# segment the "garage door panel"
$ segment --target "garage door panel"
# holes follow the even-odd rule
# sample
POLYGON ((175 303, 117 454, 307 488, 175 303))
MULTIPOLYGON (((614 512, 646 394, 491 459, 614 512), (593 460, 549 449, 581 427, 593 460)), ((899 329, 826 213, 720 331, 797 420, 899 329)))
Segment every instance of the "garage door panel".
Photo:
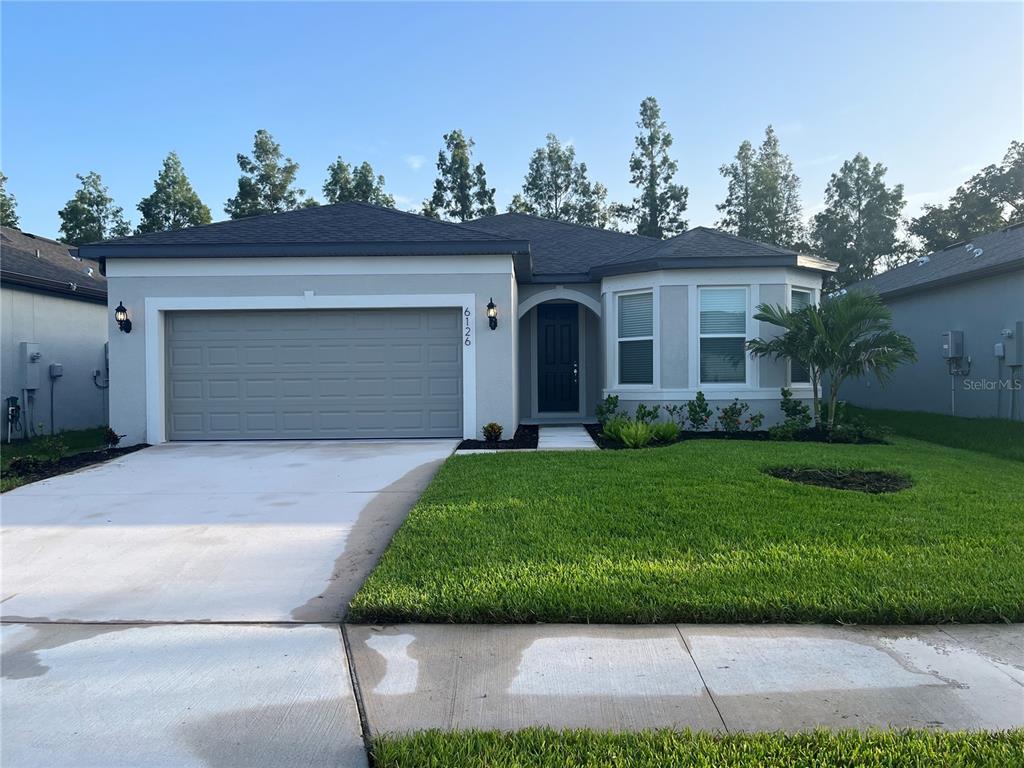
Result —
POLYGON ((456 309, 402 310, 235 311, 172 313, 167 317, 168 409, 170 440, 383 437, 459 437, 462 432, 462 345, 460 317, 456 309))

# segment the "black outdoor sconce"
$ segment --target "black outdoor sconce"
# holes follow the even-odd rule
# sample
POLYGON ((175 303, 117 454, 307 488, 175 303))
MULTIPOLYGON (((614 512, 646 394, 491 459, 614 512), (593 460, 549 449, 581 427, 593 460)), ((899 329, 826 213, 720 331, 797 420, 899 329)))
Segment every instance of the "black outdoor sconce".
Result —
POLYGON ((120 330, 126 334, 131 332, 132 327, 132 323, 128 316, 127 309, 124 307, 123 302, 119 302, 119 304, 115 310, 114 317, 120 330))
POLYGON ((497 326, 497 308, 493 301, 492 297, 486 307, 489 326, 491 330, 496 330, 497 326))

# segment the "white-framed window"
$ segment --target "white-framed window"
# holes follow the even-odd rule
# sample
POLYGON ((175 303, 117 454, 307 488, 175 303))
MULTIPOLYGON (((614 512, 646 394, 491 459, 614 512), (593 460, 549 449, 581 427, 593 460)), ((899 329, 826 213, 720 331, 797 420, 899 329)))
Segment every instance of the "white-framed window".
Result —
POLYGON ((699 364, 701 384, 747 383, 747 321, 748 289, 744 287, 701 287, 699 291, 699 364))
POLYGON ((654 304, 652 291, 618 294, 617 304, 618 384, 623 385, 653 385, 654 375, 654 304))
MULTIPOLYGON (((796 311, 807 307, 811 305, 813 301, 813 293, 809 290, 795 288, 791 290, 790 304, 792 310, 796 311)), ((794 384, 810 384, 810 374, 806 367, 798 361, 790 361, 790 382, 794 384)))

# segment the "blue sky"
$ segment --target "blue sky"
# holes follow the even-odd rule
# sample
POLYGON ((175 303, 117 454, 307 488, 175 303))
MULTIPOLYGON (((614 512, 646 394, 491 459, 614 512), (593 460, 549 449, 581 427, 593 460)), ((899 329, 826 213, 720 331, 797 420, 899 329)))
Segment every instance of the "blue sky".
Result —
POLYGON ((817 211, 830 173, 859 150, 889 166, 889 180, 904 183, 911 214, 925 202, 941 202, 980 166, 999 160, 1011 139, 1024 137, 1024 6, 1020 4, 569 4, 271 4, 267 3, 77 4, 4 2, 2 6, 2 127, 0 161, 26 231, 55 237, 59 226, 58 210, 76 189, 75 173, 97 170, 133 222, 166 152, 177 150, 196 189, 219 220, 237 181, 236 153, 250 150, 254 130, 266 127, 301 166, 299 183, 318 197, 327 166, 339 153, 350 161, 370 160, 405 209, 429 197, 442 133, 459 126, 477 141, 476 158, 484 162, 502 208, 520 187, 530 153, 550 131, 573 143, 594 177, 607 185, 614 200, 631 198, 627 167, 640 100, 655 95, 673 134, 681 181, 690 187, 690 224, 713 225, 726 186, 718 171, 745 137, 756 141, 772 122, 803 181, 805 213, 817 211))

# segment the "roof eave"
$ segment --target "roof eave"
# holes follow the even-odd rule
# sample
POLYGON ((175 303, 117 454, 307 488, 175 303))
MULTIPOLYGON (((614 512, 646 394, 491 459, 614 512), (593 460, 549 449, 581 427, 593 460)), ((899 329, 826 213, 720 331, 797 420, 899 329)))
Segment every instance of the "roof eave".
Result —
POLYGON ((590 270, 591 276, 597 278, 625 274, 678 269, 710 269, 784 267, 806 269, 814 271, 834 272, 838 267, 838 263, 812 256, 779 254, 770 256, 715 257, 675 257, 647 259, 634 262, 626 262, 596 267, 590 270))
POLYGON ((1024 269, 1024 255, 1022 257, 983 268, 957 273, 936 279, 890 289, 880 289, 869 279, 854 286, 857 290, 869 289, 884 298, 894 298, 915 293, 949 286, 954 284, 966 282, 1024 269))
POLYGON ((3 271, 0 275, 0 283, 6 284, 83 301, 103 304, 107 304, 107 291, 103 289, 81 285, 74 285, 70 282, 38 277, 15 272, 3 271))
POLYGON ((520 240, 475 241, 294 243, 264 243, 242 244, 233 243, 167 244, 126 243, 122 244, 97 243, 79 246, 77 252, 83 259, 102 260, 113 258, 206 258, 289 257, 374 256, 493 255, 530 256, 529 242, 520 240))

